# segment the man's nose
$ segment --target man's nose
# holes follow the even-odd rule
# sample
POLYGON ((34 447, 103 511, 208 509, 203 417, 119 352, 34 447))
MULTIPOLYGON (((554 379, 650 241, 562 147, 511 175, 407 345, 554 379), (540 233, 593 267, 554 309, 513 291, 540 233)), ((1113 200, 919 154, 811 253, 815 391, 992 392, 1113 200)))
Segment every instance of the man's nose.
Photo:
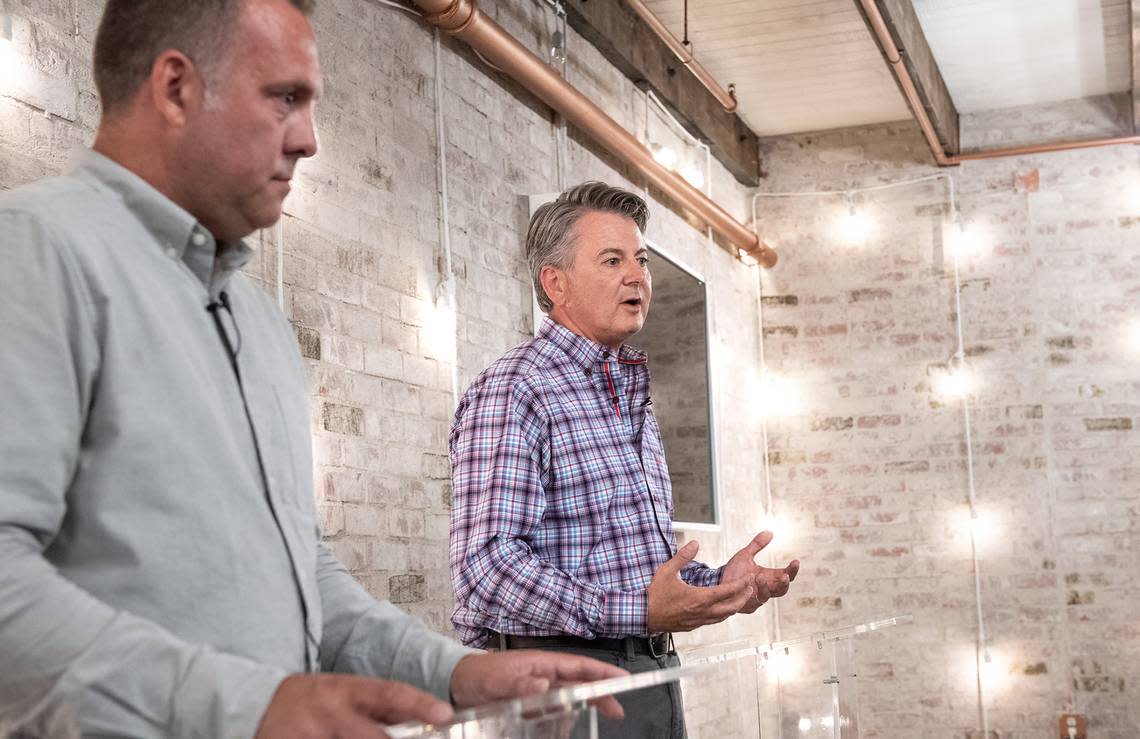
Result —
POLYGON ((285 144, 286 154, 300 158, 306 158, 314 156, 318 149, 318 141, 313 110, 311 106, 306 113, 297 117, 296 122, 289 129, 285 144))

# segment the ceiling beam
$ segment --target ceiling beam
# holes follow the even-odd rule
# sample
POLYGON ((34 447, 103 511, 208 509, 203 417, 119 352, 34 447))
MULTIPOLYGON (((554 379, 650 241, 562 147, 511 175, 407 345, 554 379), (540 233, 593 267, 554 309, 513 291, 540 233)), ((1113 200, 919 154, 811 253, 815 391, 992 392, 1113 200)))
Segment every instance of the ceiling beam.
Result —
POLYGON ((727 112, 718 100, 676 56, 673 52, 625 3, 612 0, 563 0, 568 20, 572 28, 598 49, 605 58, 642 89, 652 90, 689 133, 707 143, 713 155, 744 185, 755 188, 760 182, 758 138, 737 114, 727 112))
MULTIPOLYGON (((913 81, 922 104, 946 153, 952 155, 960 153, 959 115, 923 32, 911 0, 872 0, 895 44, 901 52, 901 61, 913 81)), ((873 34, 875 30, 860 0, 853 0, 873 34)), ((883 53, 889 65, 896 64, 900 60, 887 58, 883 53)))

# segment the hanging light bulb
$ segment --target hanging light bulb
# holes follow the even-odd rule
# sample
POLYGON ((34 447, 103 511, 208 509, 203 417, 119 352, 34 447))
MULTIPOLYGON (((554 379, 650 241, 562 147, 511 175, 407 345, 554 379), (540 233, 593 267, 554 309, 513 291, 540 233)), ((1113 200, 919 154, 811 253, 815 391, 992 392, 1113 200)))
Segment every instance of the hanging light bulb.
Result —
POLYGON ((1122 342, 1126 351, 1133 354, 1140 354, 1140 317, 1138 317, 1124 323, 1123 328, 1122 342))
POLYGON ((705 183, 705 178, 704 174, 701 170, 701 168, 690 162, 681 163, 678 173, 696 189, 700 189, 704 187, 705 183))
POLYGON ((11 72, 16 60, 16 52, 13 42, 13 19, 9 13, 0 10, 0 80, 7 78, 11 72))
POLYGON ((565 41, 562 33, 559 29, 552 34, 549 52, 548 51, 549 63, 553 66, 560 67, 566 63, 566 56, 565 41))
POLYGON ((984 685, 989 689, 1001 688, 1005 684, 1008 673, 1005 669, 1000 660, 995 657, 990 649, 987 646, 983 651, 983 658, 979 666, 980 676, 984 685))
POLYGON ((969 227, 963 222, 956 220, 949 230, 947 237, 947 245, 951 255, 958 258, 972 258, 982 253, 983 243, 982 235, 977 226, 969 227))
POLYGON ((813 720, 809 717, 801 717, 798 722, 798 728, 801 733, 806 733, 810 731, 813 727, 813 720))
POLYGON ((870 218, 856 209, 850 193, 846 197, 848 206, 846 214, 840 217, 837 226, 837 234, 840 240, 846 243, 857 245, 865 243, 870 234, 872 224, 870 218))
POLYGON ((938 394, 948 398, 963 398, 972 393, 976 386, 976 379, 971 367, 967 364, 962 356, 956 354, 952 359, 946 372, 935 379, 935 388, 938 394))
POLYGON ((997 516, 991 512, 983 514, 976 508, 972 508, 969 512, 969 523, 975 547, 981 550, 988 549, 999 540, 1001 526, 997 516))
POLYGON ((663 166, 669 169, 673 169, 678 161, 678 155, 676 151, 670 147, 656 143, 651 143, 650 150, 655 160, 663 166))
POLYGON ((455 350, 456 321, 453 294, 445 288, 441 290, 435 301, 424 306, 420 345, 422 353, 427 357, 451 361, 455 350))
POLYGON ((762 376, 755 379, 752 383, 751 393, 754 406, 757 412, 769 418, 792 415, 798 413, 801 407, 799 382, 776 375, 765 371, 762 376))
POLYGON ((756 266, 759 264, 758 260, 745 250, 741 248, 742 249, 738 249, 738 258, 745 266, 750 267, 756 266))

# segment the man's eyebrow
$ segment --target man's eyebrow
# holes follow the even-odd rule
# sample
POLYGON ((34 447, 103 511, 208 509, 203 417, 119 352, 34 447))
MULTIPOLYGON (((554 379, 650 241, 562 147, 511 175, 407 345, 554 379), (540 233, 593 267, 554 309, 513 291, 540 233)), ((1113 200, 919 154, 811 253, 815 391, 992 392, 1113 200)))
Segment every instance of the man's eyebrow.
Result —
POLYGON ((284 80, 267 84, 264 89, 272 93, 293 92, 302 97, 309 98, 319 98, 323 91, 321 84, 315 85, 309 82, 300 80, 284 80))
MULTIPOLYGON (((601 257, 611 253, 619 256, 624 256, 624 252, 620 249, 615 247, 606 247, 597 252, 596 257, 601 257)), ((648 255, 648 249, 645 247, 641 247, 635 252, 634 256, 648 255)))

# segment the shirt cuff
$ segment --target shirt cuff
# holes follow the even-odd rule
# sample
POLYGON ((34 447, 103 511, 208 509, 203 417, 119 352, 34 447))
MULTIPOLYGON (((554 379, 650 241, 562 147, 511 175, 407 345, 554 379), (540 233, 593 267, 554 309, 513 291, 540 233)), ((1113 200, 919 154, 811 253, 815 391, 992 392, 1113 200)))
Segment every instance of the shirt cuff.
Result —
POLYGON ((599 608, 600 612, 594 630, 603 634, 618 636, 631 635, 643 635, 648 633, 648 594, 646 590, 639 591, 602 591, 600 599, 599 608))
POLYGON ((704 565, 695 564, 681 571, 681 577, 688 584, 695 587, 706 587, 715 586, 721 584, 723 576, 724 566, 717 568, 711 568, 704 565))
POLYGON ((180 737, 230 739, 248 739, 256 734, 264 714, 283 679, 288 676, 287 671, 226 654, 203 650, 178 688, 174 721, 175 735, 180 737))

